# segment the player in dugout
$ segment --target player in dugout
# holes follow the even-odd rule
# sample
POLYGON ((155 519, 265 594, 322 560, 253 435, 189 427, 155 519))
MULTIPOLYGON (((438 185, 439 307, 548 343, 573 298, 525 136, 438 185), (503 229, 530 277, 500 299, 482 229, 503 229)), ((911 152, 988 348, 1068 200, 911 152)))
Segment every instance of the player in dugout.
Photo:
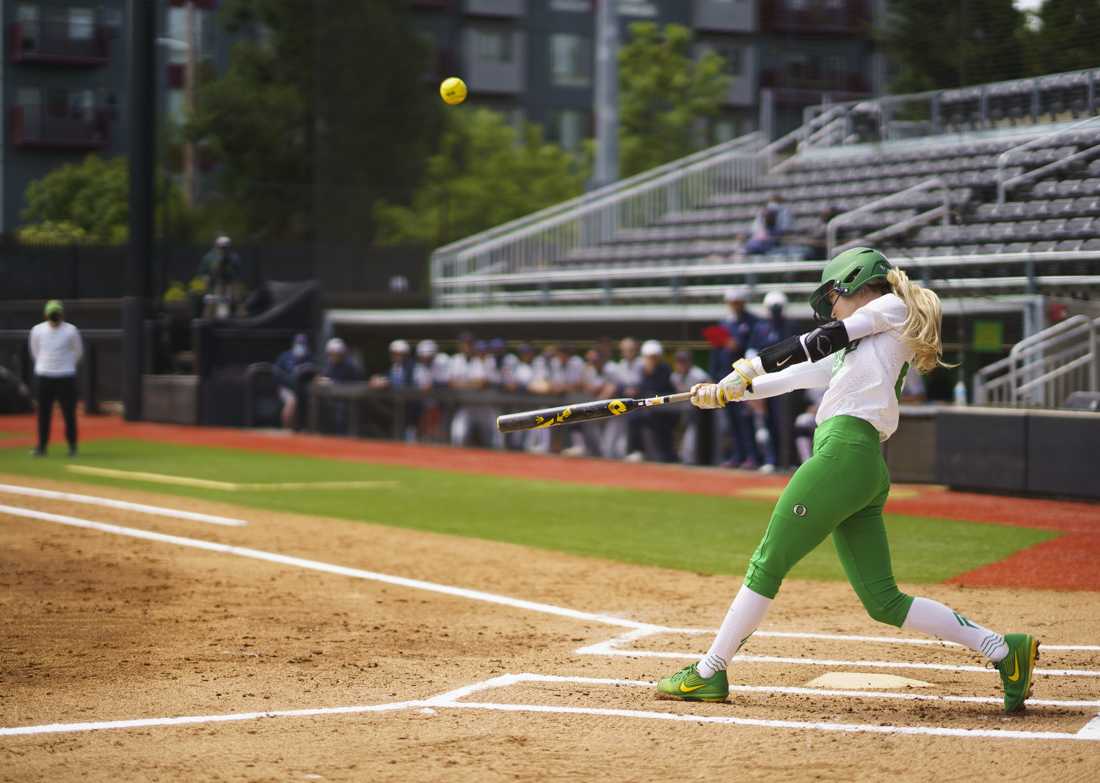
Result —
POLYGON ((830 534, 849 580, 872 619, 954 642, 984 655, 999 672, 1004 691, 1004 711, 1012 713, 1022 708, 1030 693, 1039 642, 1028 633, 1001 634, 972 621, 937 601, 903 594, 895 583, 883 514, 891 482, 880 446, 899 426, 898 398, 910 364, 925 373, 941 364, 941 306, 936 293, 915 284, 876 250, 859 246, 843 252, 826 265, 810 303, 823 325, 808 333, 787 338, 763 349, 757 357, 737 359, 730 374, 717 383, 694 386, 692 404, 703 409, 720 408, 731 402, 765 398, 800 389, 825 387, 817 413, 813 456, 794 473, 774 509, 766 531, 749 564, 744 581, 707 653, 698 661, 657 683, 658 698, 724 702, 728 696, 727 666, 763 620, 788 571, 830 534))

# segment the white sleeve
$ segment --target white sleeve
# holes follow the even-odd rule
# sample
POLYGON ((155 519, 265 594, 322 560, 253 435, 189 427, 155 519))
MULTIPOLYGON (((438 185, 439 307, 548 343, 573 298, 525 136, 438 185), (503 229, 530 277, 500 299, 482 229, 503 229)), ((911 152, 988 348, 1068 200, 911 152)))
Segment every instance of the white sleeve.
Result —
POLYGON ((776 373, 769 373, 756 377, 752 382, 752 392, 745 392, 744 399, 760 399, 777 396, 799 389, 818 388, 827 387, 831 379, 834 356, 829 355, 813 363, 805 362, 793 365, 776 373))
POLYGON ((873 334, 894 329, 899 330, 903 328, 908 315, 907 307, 899 297, 891 293, 876 298, 859 309, 843 321, 849 340, 854 341, 873 334))
POLYGON ((82 338, 78 329, 74 326, 73 331, 73 339, 74 363, 79 362, 83 355, 83 347, 82 338))
POLYGON ((38 331, 37 326, 30 329, 29 340, 29 351, 32 359, 37 359, 38 349, 38 331))

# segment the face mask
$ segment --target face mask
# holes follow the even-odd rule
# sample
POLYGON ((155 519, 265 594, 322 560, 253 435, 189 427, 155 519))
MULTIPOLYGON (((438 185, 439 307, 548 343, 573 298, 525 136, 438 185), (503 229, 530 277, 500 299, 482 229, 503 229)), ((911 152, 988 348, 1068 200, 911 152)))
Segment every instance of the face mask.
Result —
POLYGON ((297 358, 303 357, 307 354, 307 350, 306 346, 299 344, 295 344, 292 348, 292 355, 297 358))

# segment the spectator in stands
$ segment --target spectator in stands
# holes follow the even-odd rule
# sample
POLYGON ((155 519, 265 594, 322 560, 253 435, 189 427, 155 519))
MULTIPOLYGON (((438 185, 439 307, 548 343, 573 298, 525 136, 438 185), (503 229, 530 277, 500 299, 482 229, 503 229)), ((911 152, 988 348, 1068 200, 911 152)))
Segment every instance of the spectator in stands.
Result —
POLYGON ((796 417, 794 425, 795 441, 799 464, 806 462, 812 456, 813 448, 813 437, 816 426, 816 413, 821 400, 824 395, 824 389, 805 389, 806 406, 804 412, 796 417))
POLYGON ((223 235, 216 238, 214 246, 201 260, 198 275, 205 282, 206 288, 204 318, 223 318, 232 316, 240 297, 240 286, 241 264, 239 256, 231 247, 231 239, 227 236, 223 235))
POLYGON ((29 351, 34 364, 34 371, 37 390, 37 418, 38 442, 32 454, 37 457, 46 457, 50 434, 53 404, 56 399, 62 411, 69 456, 76 457, 78 441, 76 414, 77 390, 77 366, 83 354, 82 338, 78 329, 73 324, 65 322, 63 304, 58 300, 50 300, 44 307, 45 321, 34 326, 30 331, 28 342, 29 351))
POLYGON ((443 439, 442 422, 442 410, 439 400, 431 395, 432 390, 447 387, 448 357, 438 352, 438 346, 433 339, 420 340, 416 347, 416 361, 412 370, 412 383, 422 394, 419 404, 419 415, 417 419, 417 437, 421 440, 437 441, 443 439))
MULTIPOLYGON (((711 421, 708 412, 694 407, 684 409, 680 415, 683 428, 679 451, 680 460, 685 464, 697 464, 697 440, 702 427, 711 421)), ((690 391, 695 384, 711 382, 711 378, 702 368, 695 366, 691 352, 682 349, 675 354, 673 370, 670 377, 674 393, 690 391)))
MULTIPOLYGON (((411 356, 411 348, 407 341, 400 339, 392 340, 389 346, 390 366, 386 374, 377 374, 371 377, 368 385, 373 389, 387 389, 400 390, 413 388, 415 363, 411 356)), ((402 414, 401 424, 405 441, 412 442, 416 441, 417 425, 421 415, 421 404, 419 400, 406 398, 393 399, 395 415, 402 414)))
POLYGON ((585 364, 584 359, 577 355, 574 346, 566 341, 557 345, 555 353, 551 360, 552 385, 555 393, 570 394, 577 392, 582 386, 585 364))
POLYGON ((778 194, 772 194, 766 204, 758 212, 754 220, 750 237, 744 248, 744 252, 748 255, 767 254, 781 243, 782 237, 790 231, 793 221, 790 211, 783 203, 782 197, 778 194))
MULTIPOLYGON (((614 368, 609 360, 609 356, 598 348, 590 348, 585 355, 578 392, 586 400, 603 399, 614 396, 615 386, 614 368)), ((581 424, 573 430, 571 446, 563 450, 563 454, 570 456, 603 456, 604 433, 608 422, 601 421, 581 424)))
MULTIPOLYGON (((628 428, 636 431, 636 435, 630 438, 631 442, 640 442, 643 450, 628 452, 626 459, 633 462, 648 459, 667 463, 677 461, 674 446, 674 433, 678 412, 664 407, 660 406, 636 412, 629 417, 628 428)), ((671 394, 674 390, 671 380, 671 369, 663 360, 663 347, 657 340, 646 340, 641 347, 642 366, 637 395, 645 398, 671 394)))
POLYGON ((535 358, 535 352, 533 347, 526 343, 519 345, 515 354, 508 354, 501 370, 501 389, 511 394, 520 394, 527 393, 534 376, 534 371, 532 363, 535 358))
POLYGON ((477 445, 487 448, 493 447, 499 440, 495 425, 495 411, 478 398, 475 392, 483 392, 495 384, 497 377, 495 368, 488 359, 488 345, 483 341, 475 341, 471 333, 463 333, 459 338, 459 351, 451 358, 448 380, 449 386, 463 395, 451 423, 451 445, 461 446, 468 445, 473 437, 477 445))
POLYGON ((413 386, 414 362, 410 354, 411 349, 407 341, 402 339, 392 340, 389 346, 390 366, 386 374, 377 374, 370 379, 370 388, 407 388, 413 386))
POLYGON ((306 367, 313 367, 313 359, 307 335, 299 332, 294 338, 291 347, 279 355, 274 364, 274 375, 278 388, 278 393, 282 403, 281 420, 284 427, 289 429, 294 427, 298 403, 298 380, 300 371, 306 367))
MULTIPOLYGON (((638 343, 633 337, 623 337, 619 343, 620 361, 611 363, 605 370, 614 383, 613 396, 624 397, 637 397, 641 379, 642 361, 638 353, 638 343)), ((601 452, 608 458, 621 458, 630 453, 641 452, 643 443, 633 440, 639 432, 627 427, 626 421, 620 418, 609 420, 604 429, 601 452)))
POLYGON ((364 380, 364 373, 358 363, 350 357, 346 343, 340 337, 332 337, 326 344, 326 362, 319 378, 320 383, 345 383, 356 382, 364 380))
MULTIPOLYGON (((779 421, 781 409, 780 398, 774 397, 763 400, 751 400, 746 403, 751 411, 757 450, 763 461, 759 468, 763 472, 773 472, 777 464, 777 453, 780 435, 779 421)), ((773 345, 794 334, 793 328, 785 314, 785 308, 788 302, 786 295, 779 291, 771 291, 764 297, 764 304, 768 312, 767 317, 758 320, 755 326, 748 352, 756 352, 768 346, 773 345)))
MULTIPOLYGON (((745 357, 747 351, 752 347, 757 336, 759 318, 746 309, 749 292, 744 286, 727 289, 724 297, 730 309, 730 317, 720 323, 727 336, 724 343, 711 353, 710 375, 719 378, 725 377, 734 362, 745 357)), ((722 463, 723 467, 738 467, 744 469, 757 469, 761 463, 756 444, 752 411, 747 405, 739 404, 724 407, 732 440, 732 449, 727 459, 722 463)))
POLYGON ((827 232, 828 223, 839 214, 840 210, 833 206, 828 206, 819 213, 818 223, 804 239, 804 247, 803 260, 814 261, 820 261, 827 260, 828 251, 827 232))

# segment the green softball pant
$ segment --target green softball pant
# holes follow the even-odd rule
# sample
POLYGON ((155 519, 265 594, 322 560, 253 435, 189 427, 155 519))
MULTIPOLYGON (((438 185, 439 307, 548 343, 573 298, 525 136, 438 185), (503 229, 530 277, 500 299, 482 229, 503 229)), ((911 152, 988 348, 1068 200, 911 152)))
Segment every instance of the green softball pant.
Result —
POLYGON ((744 582, 752 591, 774 599, 786 574, 830 534, 849 581, 871 617, 877 621, 901 627, 914 598, 900 592, 894 579, 882 510, 888 495, 890 481, 876 429, 867 421, 850 416, 835 416, 822 423, 815 432, 813 456, 796 471, 775 506, 767 530, 751 559, 744 582))

